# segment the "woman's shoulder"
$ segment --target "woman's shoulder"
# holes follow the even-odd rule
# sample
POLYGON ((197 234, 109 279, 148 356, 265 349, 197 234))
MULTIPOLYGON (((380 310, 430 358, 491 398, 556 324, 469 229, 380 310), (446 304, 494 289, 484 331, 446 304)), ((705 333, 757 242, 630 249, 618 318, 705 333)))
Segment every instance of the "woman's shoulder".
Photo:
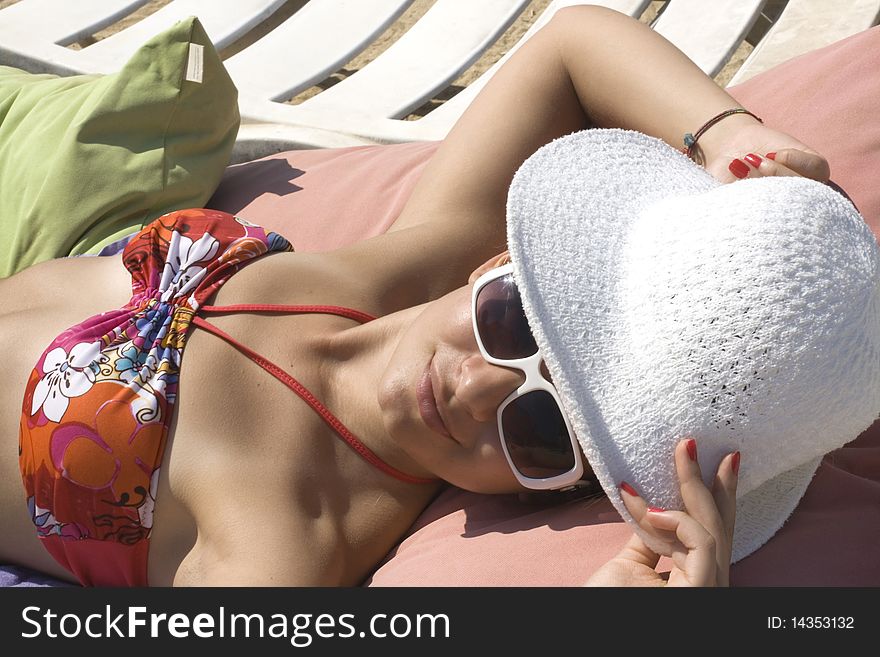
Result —
POLYGON ((357 267, 353 267, 349 259, 336 252, 305 253, 301 252, 278 252, 266 254, 249 262, 228 279, 209 303, 216 305, 251 304, 304 305, 327 305, 351 307, 369 314, 378 314, 377 301, 379 296, 373 287, 370 277, 362 270, 358 273, 357 267))

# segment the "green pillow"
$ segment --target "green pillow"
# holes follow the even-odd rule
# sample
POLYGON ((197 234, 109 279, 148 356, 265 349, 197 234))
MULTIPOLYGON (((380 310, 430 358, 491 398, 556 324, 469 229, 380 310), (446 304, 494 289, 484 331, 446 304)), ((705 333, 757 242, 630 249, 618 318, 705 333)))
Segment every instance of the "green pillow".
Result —
POLYGON ((0 67, 0 277, 5 277, 38 262, 67 255, 93 254, 166 212, 189 207, 202 207, 217 187, 230 156, 239 125, 237 91, 199 21, 194 17, 181 21, 142 46, 117 74, 63 77, 30 74, 10 67, 0 67))

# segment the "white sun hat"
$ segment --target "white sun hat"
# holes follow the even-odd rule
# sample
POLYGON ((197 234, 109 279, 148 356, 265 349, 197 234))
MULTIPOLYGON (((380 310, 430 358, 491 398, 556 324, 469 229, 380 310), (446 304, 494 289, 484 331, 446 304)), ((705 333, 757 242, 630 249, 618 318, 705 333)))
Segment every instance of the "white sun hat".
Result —
POLYGON ((824 184, 797 177, 754 178, 722 185, 684 155, 656 138, 625 130, 589 130, 568 135, 541 148, 522 165, 512 181, 507 206, 509 250, 529 323, 587 460, 618 511, 651 547, 653 539, 637 527, 622 503, 619 483, 629 482, 649 504, 666 509, 683 508, 673 458, 674 445, 684 437, 695 437, 704 480, 710 485, 720 459, 736 449, 741 451, 733 561, 746 557, 778 531, 800 501, 824 454, 858 437, 880 414, 880 253, 874 236, 850 201, 824 184))

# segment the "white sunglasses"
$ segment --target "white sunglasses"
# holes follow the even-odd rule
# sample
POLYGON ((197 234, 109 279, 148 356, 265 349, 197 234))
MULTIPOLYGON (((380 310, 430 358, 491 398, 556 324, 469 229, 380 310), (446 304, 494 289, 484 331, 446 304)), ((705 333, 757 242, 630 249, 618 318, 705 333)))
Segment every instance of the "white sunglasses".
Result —
POLYGON ((472 292, 472 321, 477 343, 484 359, 491 364, 521 370, 525 375, 525 381, 500 404, 497 413, 498 430, 503 450, 513 472, 520 484, 529 489, 542 490, 558 489, 576 484, 582 477, 584 470, 580 449, 555 387, 541 372, 542 358, 527 321, 519 292, 514 281, 512 264, 505 264, 481 275, 474 284, 472 292))

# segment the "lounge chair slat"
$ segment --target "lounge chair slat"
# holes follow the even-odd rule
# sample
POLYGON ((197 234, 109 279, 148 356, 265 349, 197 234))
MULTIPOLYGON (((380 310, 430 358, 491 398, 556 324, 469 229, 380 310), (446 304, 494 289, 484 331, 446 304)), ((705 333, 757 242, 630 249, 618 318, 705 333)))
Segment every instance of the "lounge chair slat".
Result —
POLYGON ((713 0, 710 4, 703 0, 670 0, 662 14, 653 26, 656 31, 672 42, 710 76, 714 78, 742 42, 759 16, 766 0, 713 0))
POLYGON ((545 10, 525 33, 521 39, 512 47, 491 67, 454 97, 433 111, 417 123, 424 123, 425 127, 445 125, 448 131, 478 93, 497 71, 504 62, 555 15, 558 10, 566 7, 587 4, 593 4, 607 7, 634 17, 640 17, 650 3, 650 0, 602 0, 587 3, 582 0, 555 0, 545 10))
POLYGON ((464 3, 459 0, 439 0, 402 37, 376 59, 349 78, 302 104, 324 109, 345 107, 356 108, 359 113, 396 118, 404 116, 447 86, 476 60, 516 18, 529 0, 484 0, 464 3))
POLYGON ((139 22, 105 39, 82 50, 92 57, 116 61, 125 61, 147 40, 181 20, 193 15, 198 16, 206 32, 215 46, 220 49, 225 47, 258 25, 284 4, 284 0, 173 0, 168 4, 139 22))
POLYGON ((830 44, 880 23, 880 0, 848 0, 844 6, 837 0, 789 0, 780 16, 730 81, 730 85, 741 83, 753 76, 793 57, 830 44))
POLYGON ((0 64, 19 67, 34 72, 47 72, 65 75, 81 73, 109 73, 118 70, 120 63, 125 61, 145 42, 178 21, 193 15, 198 16, 214 45, 219 48, 225 47, 257 25, 280 7, 285 0, 173 0, 167 5, 135 24, 79 51, 70 50, 47 40, 36 39, 24 32, 4 32, 0 40, 0 64))
POLYGON ((26 34, 32 39, 63 45, 67 45, 101 30, 117 21, 148 2, 148 0, 18 0, 20 1, 0 11, 0 34, 15 32, 26 34))
POLYGON ((224 63, 240 92, 272 100, 285 99, 295 95, 326 78, 372 43, 412 4, 413 0, 323 0, 309 3, 262 38, 228 59, 224 63))

